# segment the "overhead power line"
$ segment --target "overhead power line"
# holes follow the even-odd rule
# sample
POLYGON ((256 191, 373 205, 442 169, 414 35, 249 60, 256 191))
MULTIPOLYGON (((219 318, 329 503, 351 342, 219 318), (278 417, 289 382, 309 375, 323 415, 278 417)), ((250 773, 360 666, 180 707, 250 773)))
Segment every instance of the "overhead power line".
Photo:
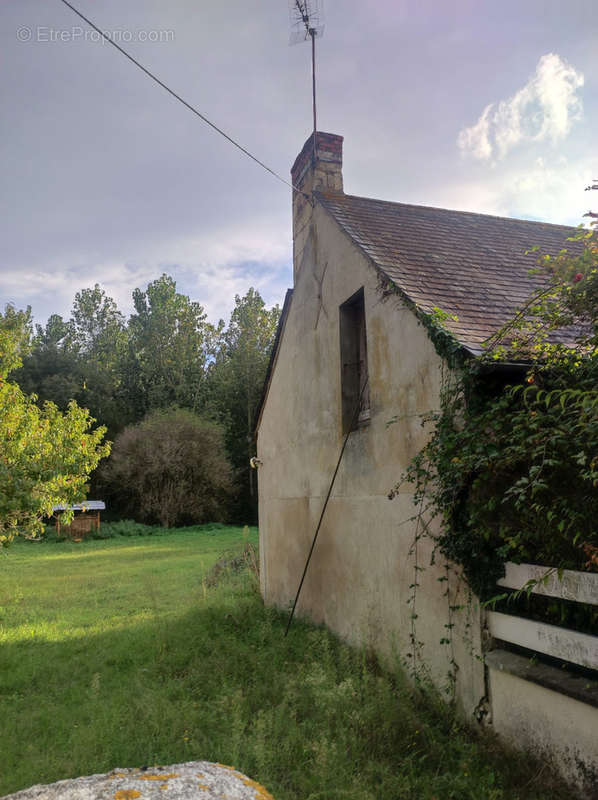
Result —
POLYGON ((247 156, 280 181, 288 186, 294 191, 301 192, 295 186, 269 167, 211 121, 144 66, 100 28, 88 18, 67 0, 60 1, 69 8, 92 28, 100 34, 105 41, 114 47, 148 76, 193 113, 247 156))

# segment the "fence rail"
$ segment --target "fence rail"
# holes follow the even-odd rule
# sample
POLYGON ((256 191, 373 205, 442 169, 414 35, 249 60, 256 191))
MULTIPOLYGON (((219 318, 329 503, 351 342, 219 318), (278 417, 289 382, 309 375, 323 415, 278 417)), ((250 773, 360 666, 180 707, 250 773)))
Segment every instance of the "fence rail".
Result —
POLYGON ((499 586, 515 589, 521 589, 531 582, 537 581, 531 588, 531 592, 535 594, 556 597, 567 600, 594 605, 598 605, 598 573, 592 573, 567 570, 562 570, 559 575, 558 569, 538 565, 526 564, 516 564, 509 562, 506 566, 506 576, 497 582, 499 586))
POLYGON ((494 638, 585 667, 598 670, 598 637, 523 618, 497 612, 488 612, 488 627, 490 633, 494 638))
MULTIPOLYGON (((598 637, 549 624, 503 613, 493 611, 488 613, 487 619, 489 632, 496 639, 523 647, 529 650, 593 669, 598 670, 598 637)), ((529 587, 530 593, 598 606, 598 574, 552 568, 538 565, 506 563, 506 575, 498 582, 498 586, 519 590, 529 587)))

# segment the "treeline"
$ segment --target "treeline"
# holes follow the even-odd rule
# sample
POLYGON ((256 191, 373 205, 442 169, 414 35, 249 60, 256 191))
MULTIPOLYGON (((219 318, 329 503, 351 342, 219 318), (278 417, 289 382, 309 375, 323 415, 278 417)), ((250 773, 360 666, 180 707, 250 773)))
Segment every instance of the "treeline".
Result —
MULTIPOLYGON (((212 442, 223 441, 226 459, 231 467, 226 480, 232 486, 227 502, 228 518, 246 522, 256 520, 255 478, 248 464, 254 452, 253 422, 261 394, 280 311, 278 305, 268 310, 259 293, 252 288, 242 297, 238 296, 228 324, 221 320, 217 326, 209 322, 202 306, 177 290, 175 280, 165 274, 145 288, 133 291, 134 312, 127 319, 99 285, 76 293, 70 319, 52 314, 45 325, 30 326, 32 339, 21 368, 12 375, 25 393, 36 393, 39 403, 51 401, 64 411, 71 400, 88 409, 99 425, 107 426, 107 438, 115 442, 112 459, 127 428, 130 442, 130 428, 158 411, 182 409, 197 415, 212 431, 212 442)), ((102 476, 110 473, 103 464, 92 480, 92 492, 109 491, 110 487, 102 484, 102 476)), ((120 503, 117 492, 112 505, 120 503)))

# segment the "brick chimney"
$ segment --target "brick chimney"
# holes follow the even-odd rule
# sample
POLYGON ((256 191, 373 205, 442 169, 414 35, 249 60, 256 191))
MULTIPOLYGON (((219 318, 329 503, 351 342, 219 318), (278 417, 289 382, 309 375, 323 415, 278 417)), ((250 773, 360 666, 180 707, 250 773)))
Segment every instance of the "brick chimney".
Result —
POLYGON ((310 220, 313 208, 312 201, 312 192, 317 190, 343 192, 342 165, 342 152, 343 136, 322 132, 316 132, 317 149, 314 154, 314 133, 309 136, 291 169, 292 183, 300 192, 293 192, 293 237, 294 283, 295 283, 304 255, 304 251, 310 235, 310 220))

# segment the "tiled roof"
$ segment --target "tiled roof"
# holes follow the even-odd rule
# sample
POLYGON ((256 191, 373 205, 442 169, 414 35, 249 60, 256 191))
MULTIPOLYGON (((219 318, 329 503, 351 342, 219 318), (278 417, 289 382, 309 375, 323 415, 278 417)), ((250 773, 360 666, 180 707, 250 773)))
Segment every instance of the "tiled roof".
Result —
MULTIPOLYGON (((536 264, 537 254, 525 252, 537 245, 542 253, 557 254, 564 246, 571 251, 579 251, 581 244, 565 241, 577 230, 572 227, 370 199, 338 193, 319 192, 316 197, 351 238, 422 312, 431 312, 436 307, 459 319, 443 323, 464 347, 476 354, 482 352, 482 343, 507 322, 542 282, 542 277, 528 275, 536 264)), ((572 345, 574 331, 570 329, 557 338, 572 345)))

